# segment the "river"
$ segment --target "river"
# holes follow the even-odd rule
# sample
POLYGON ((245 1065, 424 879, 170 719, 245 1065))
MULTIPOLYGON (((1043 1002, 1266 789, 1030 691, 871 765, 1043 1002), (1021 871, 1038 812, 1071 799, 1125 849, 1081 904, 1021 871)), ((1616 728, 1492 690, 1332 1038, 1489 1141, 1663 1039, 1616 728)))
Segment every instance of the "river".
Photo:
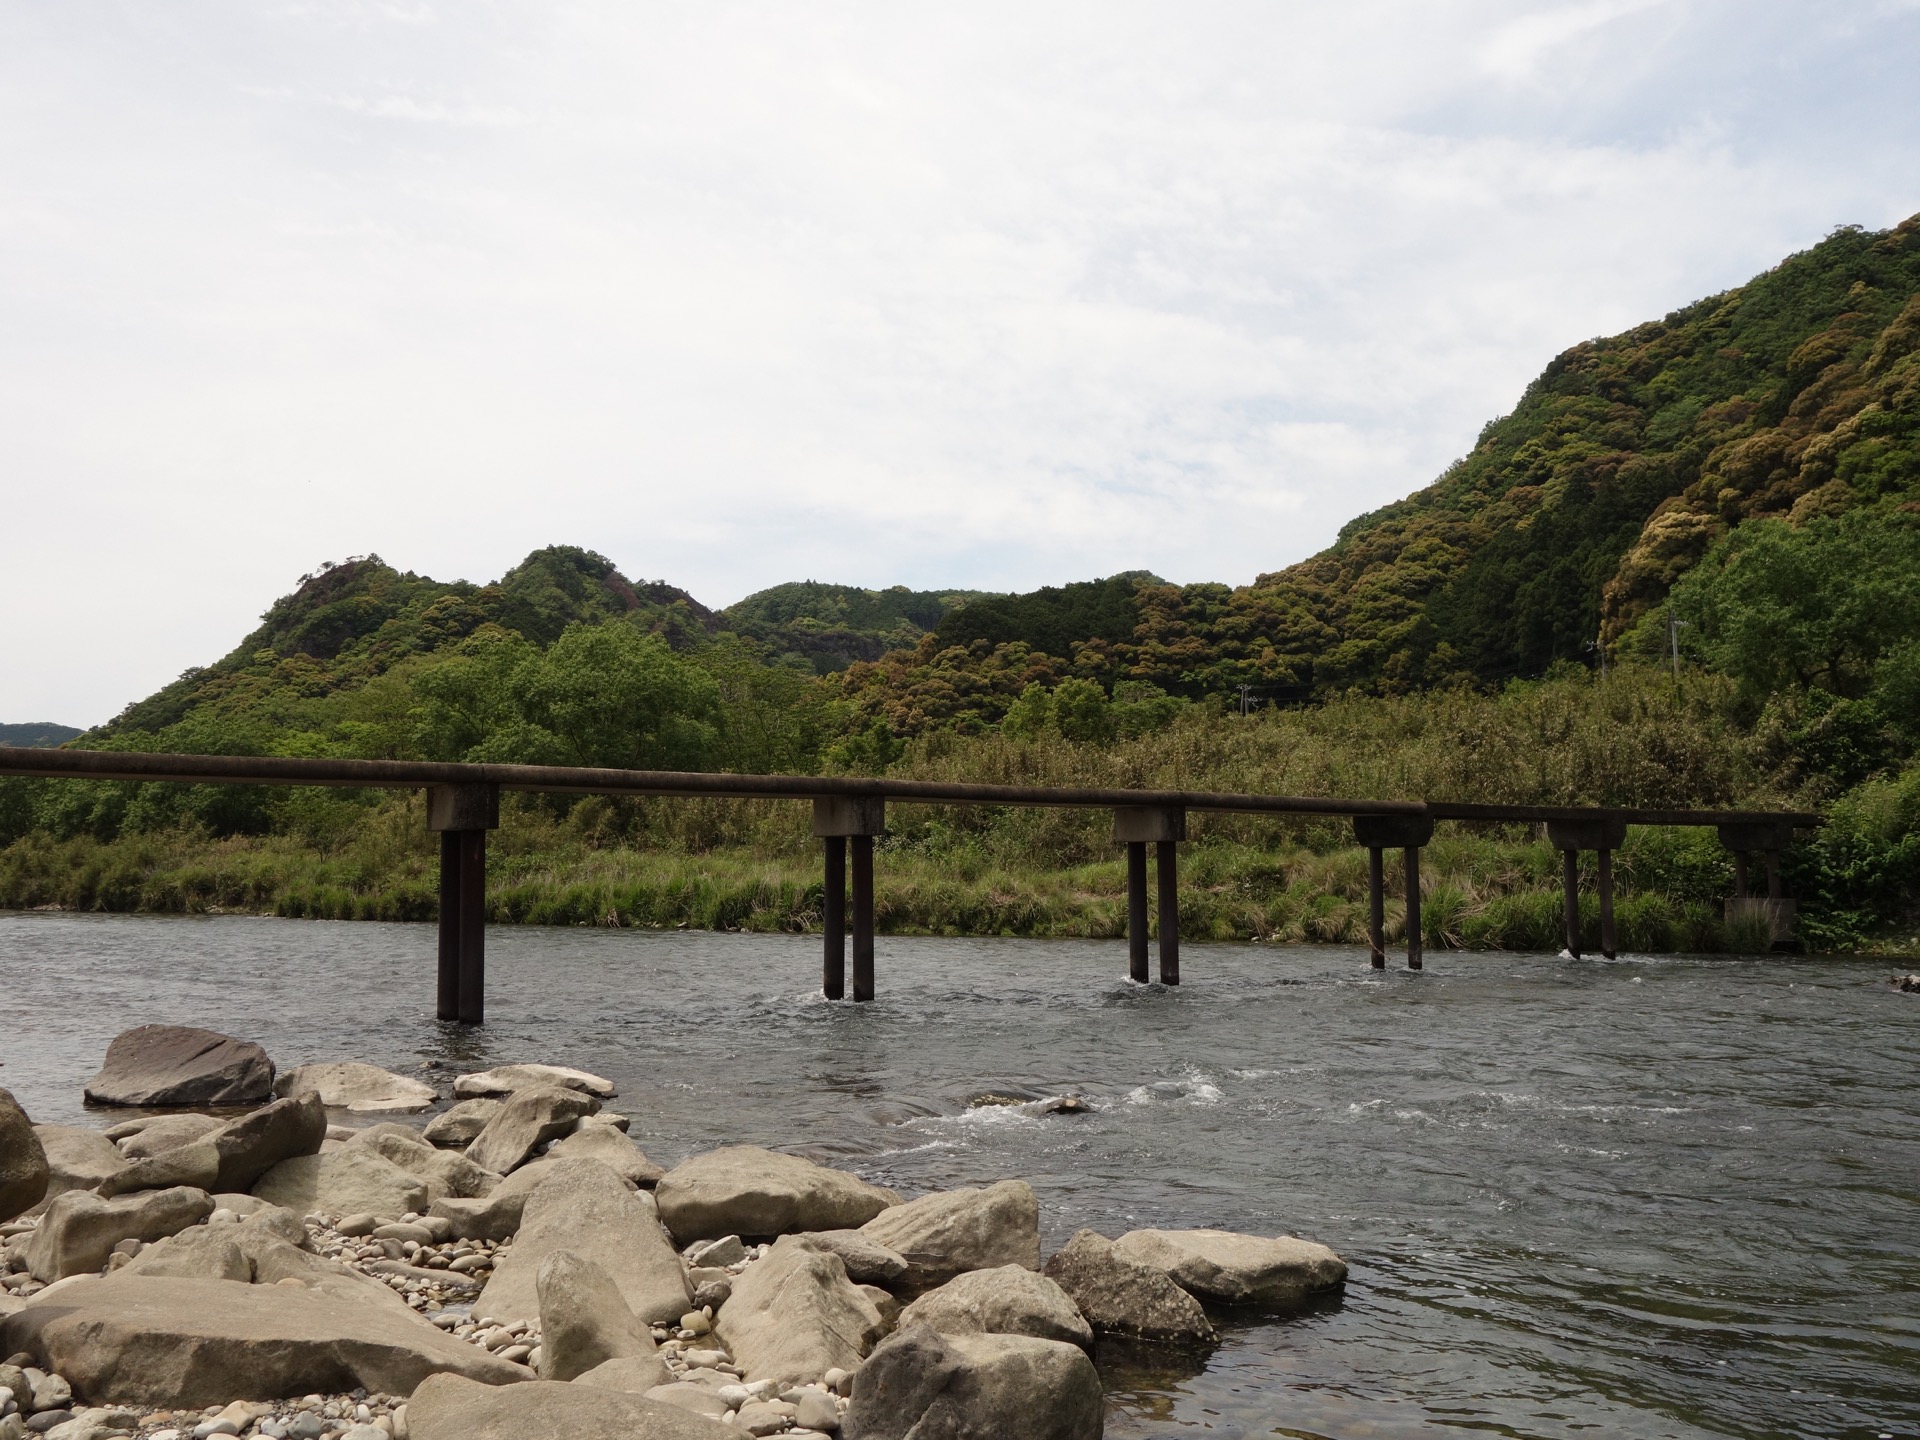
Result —
POLYGON ((472 1032, 433 1021, 433 927, 227 917, 167 918, 0 914, 0 1077, 37 1121, 107 1124, 80 1096, 112 1035, 139 1022, 193 1023, 260 1041, 280 1066, 352 1057, 407 1071, 543 1059, 611 1076, 637 1142, 662 1165, 725 1142, 785 1147, 911 1192, 1022 1176, 1038 1191, 1046 1249, 1081 1227, 1200 1226, 1303 1235, 1334 1246, 1352 1266, 1344 1295, 1303 1315, 1230 1319, 1205 1368, 1106 1358, 1112 1440, 1410 1436, 1471 1431, 1520 1436, 1911 1436, 1920 1433, 1920 998, 1890 991, 1884 962, 1433 954, 1424 973, 1372 972, 1354 948, 1190 945, 1178 990, 1127 983, 1122 944, 881 938, 874 1005, 818 999, 818 941, 808 937, 519 928, 490 931, 488 1025, 472 1032), (1046 1117, 970 1103, 985 1093, 1086 1096, 1092 1114, 1046 1117))

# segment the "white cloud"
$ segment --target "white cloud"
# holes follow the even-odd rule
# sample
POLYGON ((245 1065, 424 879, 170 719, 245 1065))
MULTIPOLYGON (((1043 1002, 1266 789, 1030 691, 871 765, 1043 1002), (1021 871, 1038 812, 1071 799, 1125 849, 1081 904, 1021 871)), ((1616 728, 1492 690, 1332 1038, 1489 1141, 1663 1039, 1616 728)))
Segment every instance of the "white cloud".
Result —
POLYGON ((800 575, 876 584, 1030 586, 1142 566, 1179 579, 1249 580, 1324 545, 1342 522, 1431 480, 1559 349, 1740 281, 1844 220, 1883 225, 1920 206, 1904 94, 1872 88, 1916 42, 1914 19, 1875 3, 1836 6, 1817 35, 1791 5, 1371 1, 1344 5, 775 6, 762 3, 257 7, 226 0, 134 11, 86 1, 0 15, 0 474, 9 531, 0 594, 0 718, 92 721, 235 642, 251 617, 321 559, 370 550, 433 575, 491 578, 538 543, 581 542, 716 603, 800 575))

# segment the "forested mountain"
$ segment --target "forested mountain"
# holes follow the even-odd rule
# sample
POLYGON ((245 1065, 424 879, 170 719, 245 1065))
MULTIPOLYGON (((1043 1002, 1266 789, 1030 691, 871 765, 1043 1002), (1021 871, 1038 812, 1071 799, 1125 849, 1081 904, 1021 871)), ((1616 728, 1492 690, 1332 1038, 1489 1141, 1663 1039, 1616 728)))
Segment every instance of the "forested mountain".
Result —
POLYGON ((27 748, 53 748, 77 737, 84 732, 77 728, 51 723, 0 724, 0 746, 27 748))
POLYGON ((877 591, 808 580, 780 585, 748 596, 718 614, 721 627, 764 645, 777 662, 798 660, 822 675, 839 669, 856 660, 872 660, 892 649, 912 647, 952 612, 984 593, 975 591, 916 592, 900 585, 877 591))

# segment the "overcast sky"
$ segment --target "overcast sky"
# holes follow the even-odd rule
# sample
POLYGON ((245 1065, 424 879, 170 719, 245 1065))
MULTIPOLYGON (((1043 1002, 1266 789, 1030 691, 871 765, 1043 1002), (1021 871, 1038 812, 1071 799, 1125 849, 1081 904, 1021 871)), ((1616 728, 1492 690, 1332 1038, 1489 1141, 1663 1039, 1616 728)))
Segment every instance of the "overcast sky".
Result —
POLYGON ((1737 283, 1846 222, 1880 228, 1920 209, 1920 4, 1915 0, 1339 0, 1335 3, 681 4, 0 1, 0 720, 91 724, 233 645, 269 603, 322 561, 365 553, 441 578, 493 579, 536 545, 574 542, 717 606, 783 580, 1023 589, 1132 568, 1240 584, 1313 553, 1349 518, 1430 482, 1558 351, 1737 283))

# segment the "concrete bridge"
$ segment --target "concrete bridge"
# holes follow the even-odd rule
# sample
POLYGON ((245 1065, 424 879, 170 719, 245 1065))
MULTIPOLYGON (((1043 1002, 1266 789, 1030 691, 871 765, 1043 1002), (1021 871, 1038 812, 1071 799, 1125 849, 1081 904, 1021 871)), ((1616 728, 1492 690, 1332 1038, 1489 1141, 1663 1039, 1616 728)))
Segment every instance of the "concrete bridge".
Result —
POLYGON ((1128 857, 1129 974, 1137 983, 1149 981, 1148 846, 1152 846, 1158 897, 1158 980, 1172 986, 1180 982, 1177 855, 1190 811, 1348 819, 1369 856, 1369 935, 1372 967, 1384 969, 1384 852, 1397 848, 1404 853, 1406 965, 1422 968, 1419 864, 1437 822, 1538 823, 1563 858, 1567 950, 1580 955, 1578 877, 1581 851, 1596 852, 1602 953, 1615 956, 1612 858, 1630 824, 1713 827, 1736 858, 1737 902, 1753 903, 1779 934, 1793 904, 1782 895, 1779 859, 1797 829, 1817 827, 1821 818, 1809 813, 1524 806, 1277 796, 1194 791, 1006 786, 862 778, 639 771, 571 767, 0 748, 0 776, 205 784, 248 784, 425 790, 428 829, 441 837, 437 1015, 475 1025, 484 1021, 486 835, 498 826, 501 791, 629 796, 723 797, 811 802, 814 834, 824 843, 823 991, 829 999, 846 998, 848 931, 851 935, 853 1001, 874 999, 873 841, 884 832, 887 802, 1109 810, 1128 857), (1769 893, 1764 903, 1747 900, 1748 855, 1764 858, 1769 893))

